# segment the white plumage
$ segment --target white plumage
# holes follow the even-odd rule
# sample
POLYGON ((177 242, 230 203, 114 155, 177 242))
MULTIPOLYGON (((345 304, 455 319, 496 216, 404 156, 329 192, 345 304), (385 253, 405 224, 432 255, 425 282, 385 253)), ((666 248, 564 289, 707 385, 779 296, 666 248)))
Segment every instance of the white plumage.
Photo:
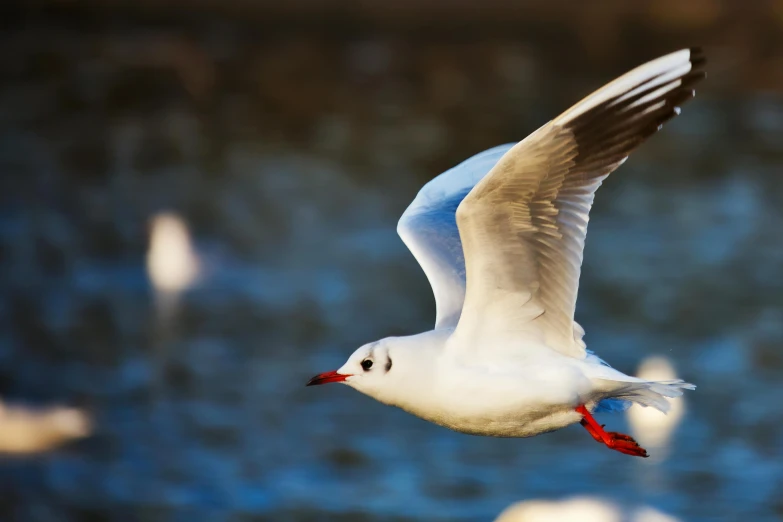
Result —
POLYGON ((688 48, 646 63, 596 91, 518 143, 499 146, 476 155, 427 183, 402 215, 397 230, 429 278, 436 300, 436 323, 433 331, 411 336, 385 339, 360 347, 339 370, 314 377, 309 384, 341 381, 379 400, 458 431, 487 435, 523 437, 557 429, 580 420, 596 440, 625 453, 647 456, 629 436, 604 432, 589 414, 597 405, 619 410, 630 401, 665 411, 669 405, 664 397, 675 397, 694 386, 682 381, 651 382, 621 374, 586 350, 582 328, 573 321, 587 225, 595 192, 607 176, 626 160, 632 151, 680 111, 679 106, 695 95, 691 86, 703 77, 701 51, 688 48))

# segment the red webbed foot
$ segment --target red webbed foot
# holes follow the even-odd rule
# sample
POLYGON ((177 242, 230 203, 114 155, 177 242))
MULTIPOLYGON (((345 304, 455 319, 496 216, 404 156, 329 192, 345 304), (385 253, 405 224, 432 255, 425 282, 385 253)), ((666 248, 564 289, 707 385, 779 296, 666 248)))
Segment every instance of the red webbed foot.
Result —
POLYGON ((580 423, 596 441, 604 444, 611 449, 625 454, 647 458, 649 456, 646 450, 640 446, 631 436, 616 432, 607 432, 603 429, 603 425, 598 424, 586 408, 583 405, 576 408, 576 411, 581 414, 583 418, 580 423))

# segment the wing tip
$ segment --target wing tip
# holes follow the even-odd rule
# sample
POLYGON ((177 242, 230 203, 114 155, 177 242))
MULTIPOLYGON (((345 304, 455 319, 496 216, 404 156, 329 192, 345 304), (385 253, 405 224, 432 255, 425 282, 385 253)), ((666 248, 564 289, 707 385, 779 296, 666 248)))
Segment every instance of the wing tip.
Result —
POLYGON ((700 46, 689 47, 690 55, 690 61, 693 68, 701 67, 706 64, 707 60, 702 47, 700 46))
POLYGON ((585 165, 605 165, 599 171, 605 174, 618 166, 617 161, 625 157, 648 138, 660 130, 664 124, 680 114, 682 106, 695 96, 694 84, 707 77, 701 67, 706 61, 700 48, 696 47, 678 51, 647 63, 621 77, 598 91, 599 96, 591 95, 583 106, 577 105, 577 111, 567 111, 564 118, 558 118, 562 127, 570 131, 576 143, 578 161, 585 165))
MULTIPOLYGON (((706 74, 702 68, 706 63, 706 59, 703 49, 699 46, 695 46, 678 50, 651 60, 635 68, 605 85, 582 100, 553 120, 562 125, 566 125, 603 105, 612 102, 616 103, 631 96, 645 87, 659 87, 678 80, 682 83, 674 90, 682 91, 684 87, 692 85, 705 78, 706 74)), ((650 93, 654 89, 650 88, 645 93, 650 93)))

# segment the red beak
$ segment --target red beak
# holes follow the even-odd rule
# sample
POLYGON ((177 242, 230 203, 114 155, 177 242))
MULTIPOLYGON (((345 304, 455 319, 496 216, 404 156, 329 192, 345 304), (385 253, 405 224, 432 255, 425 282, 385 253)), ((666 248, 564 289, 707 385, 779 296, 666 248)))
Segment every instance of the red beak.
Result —
POLYGON ((319 374, 310 379, 306 385, 306 386, 319 385, 335 382, 341 382, 347 379, 350 375, 343 374, 339 374, 335 371, 332 371, 319 374))

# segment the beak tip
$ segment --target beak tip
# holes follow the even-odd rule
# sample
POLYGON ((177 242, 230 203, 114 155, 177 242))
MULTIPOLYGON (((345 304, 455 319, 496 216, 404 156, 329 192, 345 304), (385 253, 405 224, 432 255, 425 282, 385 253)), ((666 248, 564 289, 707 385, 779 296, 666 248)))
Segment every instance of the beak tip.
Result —
POLYGON ((341 382, 346 380, 349 375, 339 374, 335 371, 315 375, 306 384, 307 387, 315 385, 320 385, 332 382, 341 382))

